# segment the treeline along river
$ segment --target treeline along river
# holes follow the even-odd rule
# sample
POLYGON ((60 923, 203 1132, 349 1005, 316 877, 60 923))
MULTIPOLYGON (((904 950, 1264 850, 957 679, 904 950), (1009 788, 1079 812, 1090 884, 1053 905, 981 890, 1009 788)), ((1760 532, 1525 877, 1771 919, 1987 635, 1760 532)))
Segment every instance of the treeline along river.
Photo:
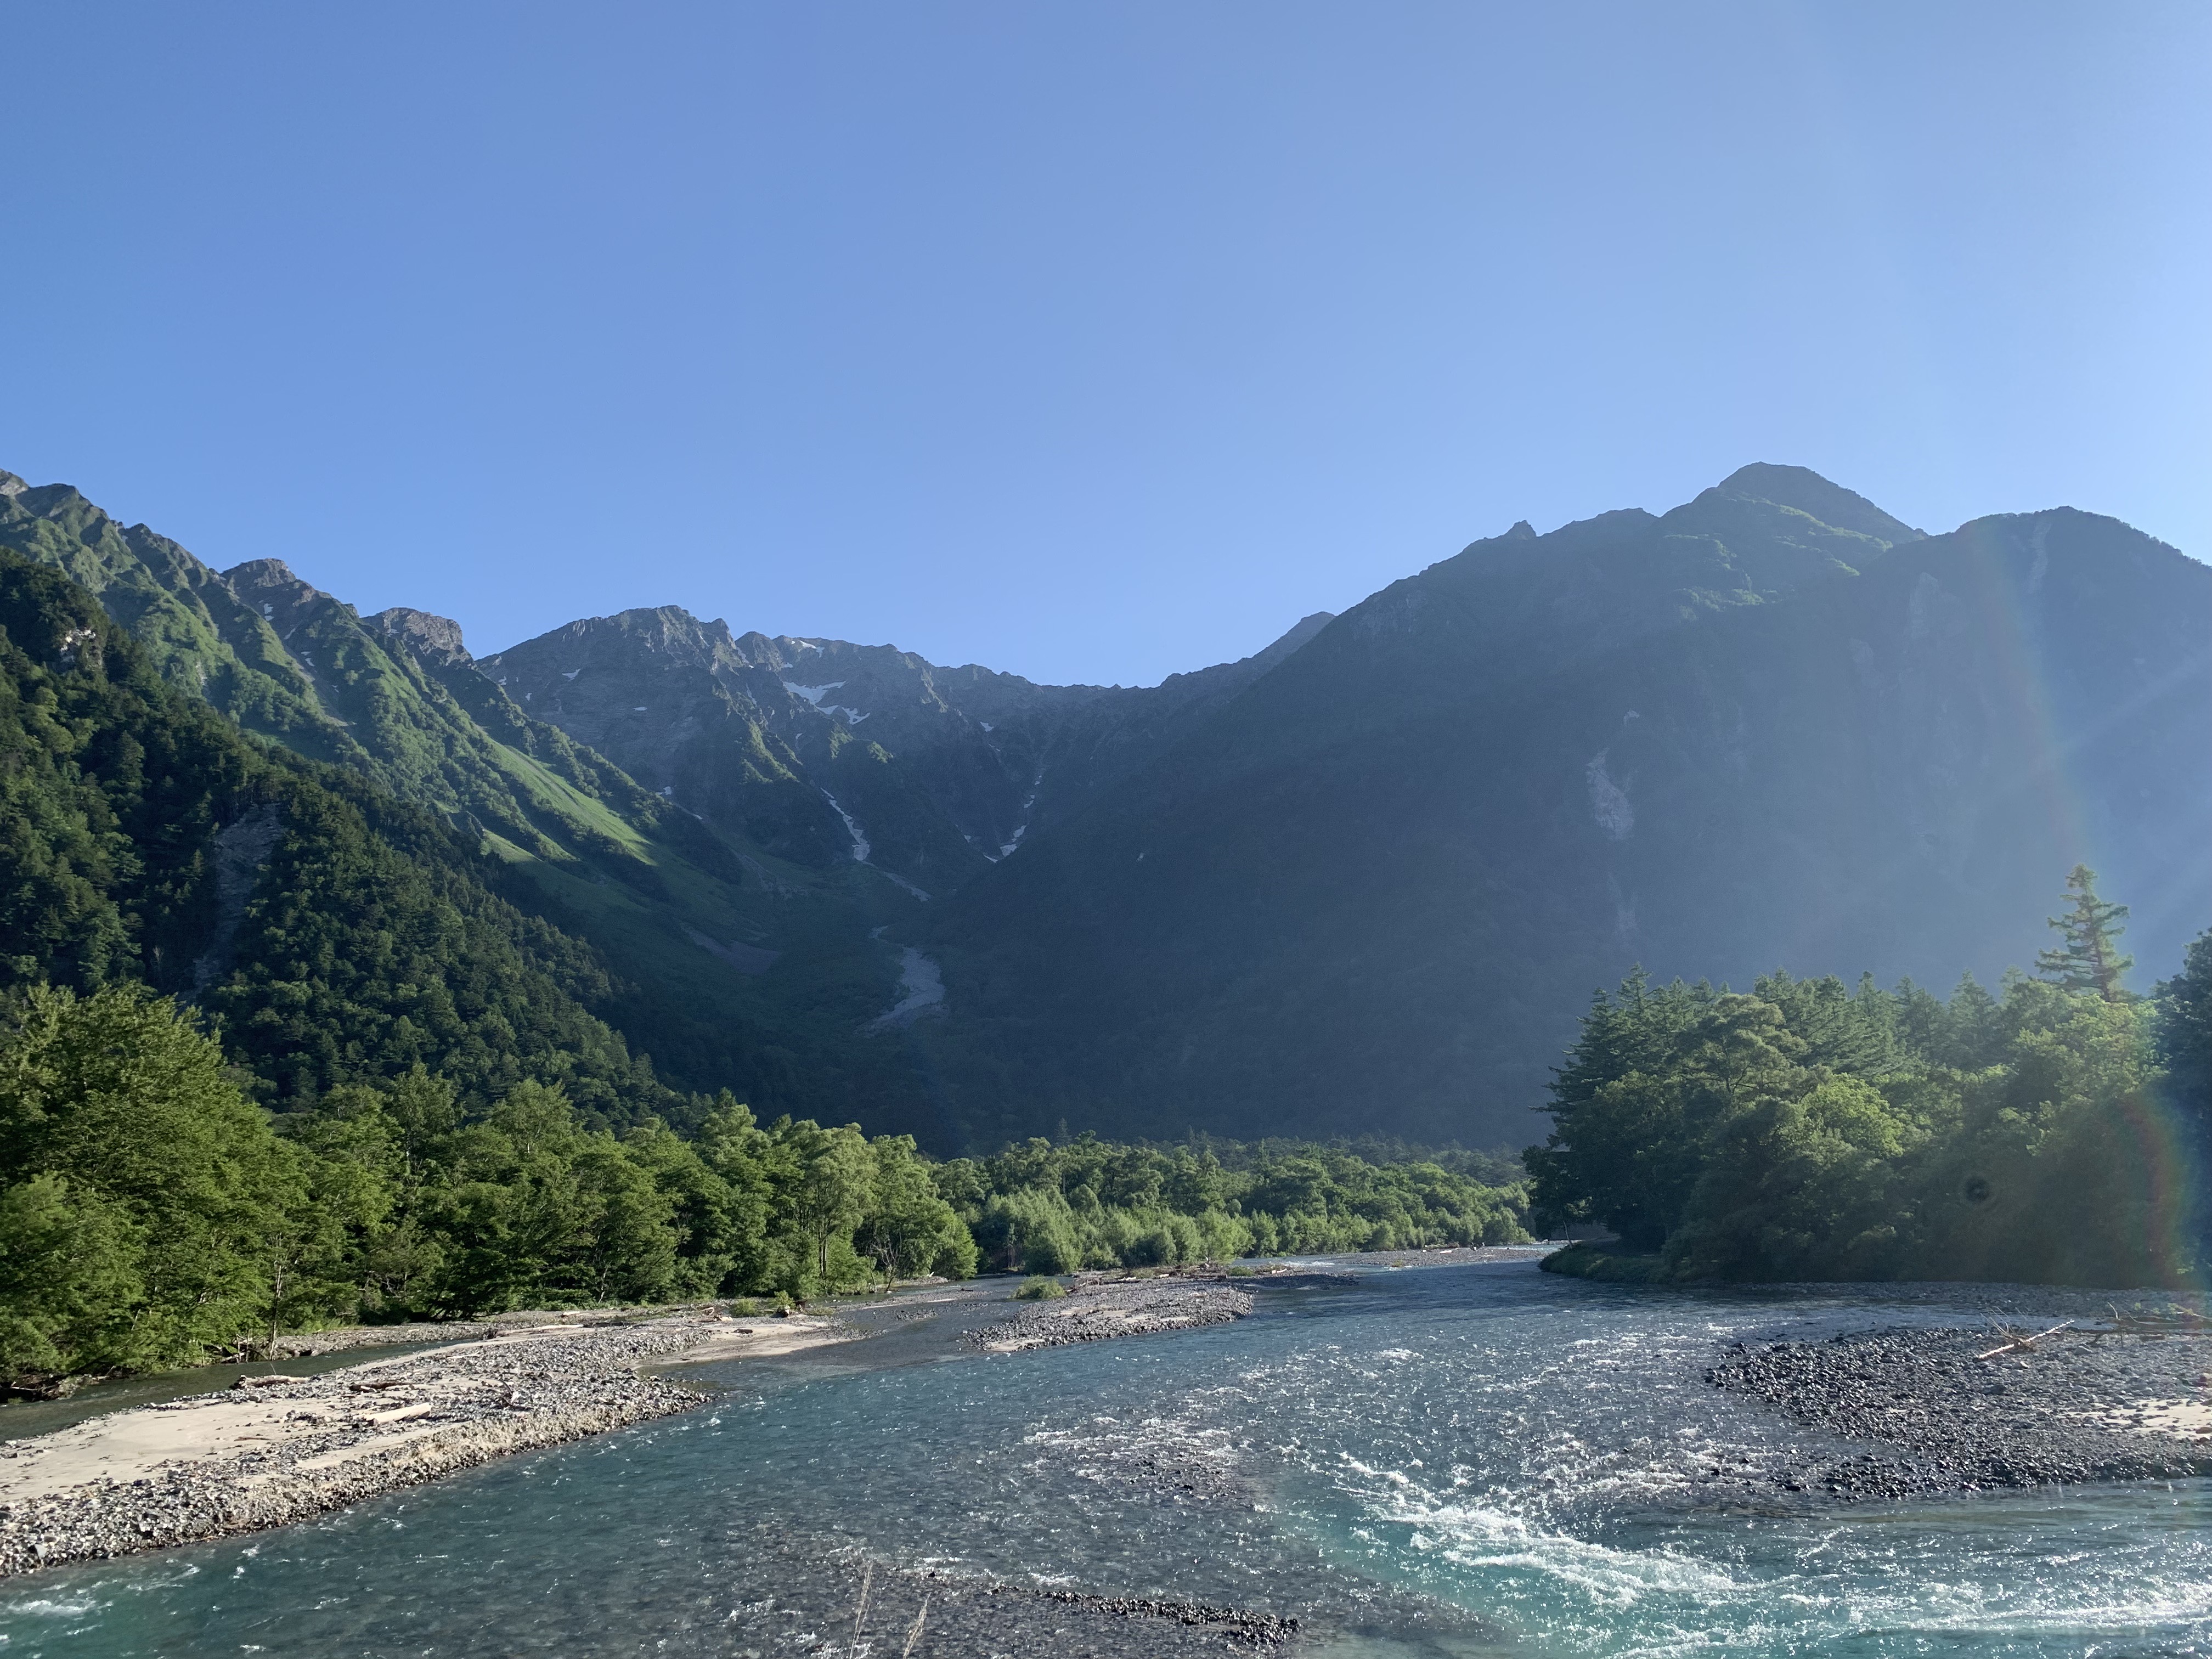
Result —
POLYGON ((2193 1475, 2094 1484, 1990 1485, 1986 1470, 1902 1499, 1852 1497, 1836 1471, 1918 1453, 1834 1432, 1752 1390, 1715 1385, 1733 1355, 1865 1333, 1989 1328, 2073 1310, 2078 1294, 1958 1286, 1632 1291, 1540 1273, 1527 1261, 1398 1271, 1364 1265, 1350 1282, 1260 1290, 1253 1318, 1180 1334, 990 1356, 957 1340, 958 1327, 1010 1311, 981 1286, 969 1303, 881 1304, 867 1340, 703 1375, 718 1392, 696 1412, 376 1500, 314 1524, 167 1553, 15 1579, 0 1602, 8 1655, 1022 1654, 1288 1651, 1322 1655, 1756 1653, 2191 1653, 2212 1646, 2211 1483, 2193 1475))

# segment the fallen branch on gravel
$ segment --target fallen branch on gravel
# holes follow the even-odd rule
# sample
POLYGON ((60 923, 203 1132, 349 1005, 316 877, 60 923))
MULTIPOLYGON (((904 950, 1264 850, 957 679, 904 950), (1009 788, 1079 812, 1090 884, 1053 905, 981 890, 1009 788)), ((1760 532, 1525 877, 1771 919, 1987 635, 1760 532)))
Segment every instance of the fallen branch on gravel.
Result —
POLYGON ((2034 1343, 2072 1327, 2076 1322, 2071 1319, 2033 1335, 2015 1336, 2000 1346, 1976 1355, 1978 1360, 1988 1360, 2010 1352, 2032 1351, 2034 1343))

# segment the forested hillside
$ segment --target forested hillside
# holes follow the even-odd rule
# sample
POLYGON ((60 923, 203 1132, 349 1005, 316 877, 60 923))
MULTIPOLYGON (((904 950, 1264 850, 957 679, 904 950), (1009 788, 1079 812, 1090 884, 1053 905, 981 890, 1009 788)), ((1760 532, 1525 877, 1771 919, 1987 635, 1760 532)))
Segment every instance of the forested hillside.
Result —
MULTIPOLYGON (((542 720, 476 668, 453 624, 420 611, 394 611, 368 620, 270 560, 219 572, 143 526, 122 526, 68 485, 33 487, 0 473, 0 544, 83 584, 142 646, 157 677, 287 750, 350 772, 368 793, 331 775, 324 783, 358 799, 410 805, 409 822, 444 825, 456 845, 488 854, 519 880, 486 874, 514 905, 570 939, 588 939, 604 972, 591 1006, 683 1089, 738 1088, 766 1109, 866 1120, 945 1140, 948 1135, 896 1045, 859 1041, 862 1028, 897 1000, 897 950, 870 936, 915 901, 871 872, 789 862, 772 847, 721 833, 542 720)), ((815 812, 828 811, 811 786, 793 784, 815 812)))
POLYGON ((1382 1168, 1340 1150, 1291 1146, 1159 1150, 1083 1140, 1061 1148, 1039 1141, 988 1160, 932 1165, 909 1139, 783 1119, 764 1127, 727 1095, 704 1103, 691 1134, 650 1118, 618 1134, 586 1122, 562 1087, 525 1079, 486 1103, 425 1068, 336 1087, 272 1119, 247 1102, 238 1071, 190 1013, 140 985, 121 982, 84 996, 39 985, 0 1001, 0 1388, 53 1393, 77 1376, 160 1368, 265 1344, 282 1331, 340 1321, 464 1317, 507 1310, 751 1296, 796 1300, 927 1273, 964 1278, 981 1264, 1044 1273, 1217 1261, 1252 1249, 1397 1248, 1522 1239, 1523 1191, 1422 1162, 1382 1168))
POLYGON ((1528 1191, 1498 1162, 1258 1139, 1412 1132, 1433 1146, 1505 1139, 1559 1047, 1551 1142, 1530 1154, 1539 1221, 1611 1226, 1643 1278, 1962 1275, 2176 1283, 2203 1264, 2205 1220, 2182 1207, 2212 1119, 2212 934, 2150 999, 2136 994, 2109 907, 2079 871, 2062 946, 1990 994, 1829 977, 2033 954, 2043 886, 2093 842, 2142 910, 2134 944, 2155 971, 2179 962, 2188 920, 2212 914, 2201 850, 2212 819, 2212 574, 2114 522, 2062 510, 1925 538, 1809 473, 1758 468, 1664 518, 1620 514, 1540 538, 1522 526, 1249 659, 1146 690, 1045 687, 873 647, 732 635, 675 612, 629 613, 477 662, 449 623, 406 610, 367 620, 268 562, 217 574, 142 527, 121 530, 71 491, 0 489, 0 1366, 23 1387, 190 1359, 292 1323, 715 1295, 811 1296, 882 1275, 1122 1265, 1523 1238, 1528 1191), (1628 980, 1571 1029, 1589 980, 1644 958, 1700 982, 1628 980), (1029 1132, 1064 1122, 1158 1136, 1154 1145, 1029 1132))
POLYGON ((0 1378, 35 1392, 81 1375, 177 1364, 292 1327, 335 1319, 460 1316, 506 1308, 767 1293, 799 1298, 884 1277, 972 1273, 980 1259, 1038 1270, 1190 1261, 1264 1248, 1340 1248, 1520 1237, 1521 1191, 1425 1165, 1381 1170, 1346 1153, 1276 1149, 1242 1169, 1201 1154, 1084 1144, 933 1166, 908 1138, 781 1118, 765 1127, 727 1091, 710 1097, 672 1090, 592 1008, 623 1005, 624 988, 593 949, 500 895, 522 878, 510 865, 350 770, 265 744, 161 677, 149 654, 84 589, 51 569, 0 554, 0 1378))
POLYGON ((279 1109, 313 1101, 334 1085, 397 1077, 422 1064, 449 1078, 468 1099, 484 1105, 524 1079, 564 1085, 587 1114, 617 1126, 684 1110, 684 1104, 587 1005, 619 1000, 622 989, 592 949, 498 896, 505 866, 343 769, 303 762, 244 735, 211 708, 162 682, 143 649, 82 589, 53 573, 0 551, 0 755, 6 757, 0 828, 9 877, 0 893, 0 980, 9 988, 47 984, 82 993, 138 982, 208 1011, 253 1096, 279 1109))

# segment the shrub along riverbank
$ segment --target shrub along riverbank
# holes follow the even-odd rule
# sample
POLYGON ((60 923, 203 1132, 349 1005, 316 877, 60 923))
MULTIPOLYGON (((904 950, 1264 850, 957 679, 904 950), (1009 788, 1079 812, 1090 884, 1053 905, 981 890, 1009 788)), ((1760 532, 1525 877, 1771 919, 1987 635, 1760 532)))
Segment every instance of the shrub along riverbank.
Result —
POLYGON ((2212 1106, 2212 933, 2198 938, 2180 973, 2147 999, 2125 992, 2118 942, 2125 910, 2097 897, 2091 872, 2075 870, 2057 947, 1992 995, 1968 977, 1947 1001, 1907 982, 1893 990, 1773 975, 1746 994, 1633 977, 1594 1005, 1553 1088, 1553 1134, 1527 1155, 1540 1223, 1602 1223, 1619 1243, 1576 1248, 1547 1266, 1624 1281, 1937 1279, 2184 1286, 2198 1282, 2209 1256, 2201 1177, 2212 1106))

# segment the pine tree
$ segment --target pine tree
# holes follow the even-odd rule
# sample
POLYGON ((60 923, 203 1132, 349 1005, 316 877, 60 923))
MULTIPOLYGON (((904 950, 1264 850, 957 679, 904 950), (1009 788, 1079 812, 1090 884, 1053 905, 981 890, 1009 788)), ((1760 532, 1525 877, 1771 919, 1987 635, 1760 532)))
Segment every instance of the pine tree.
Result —
POLYGON ((2133 957, 2121 954, 2117 946, 2129 907, 2100 900, 2094 889, 2095 875, 2086 865, 2076 865, 2067 879, 2068 908, 2059 916, 2049 919, 2048 926, 2061 933, 2064 944, 2038 954, 2038 975, 2073 992, 2094 992, 2110 1002, 2125 998, 2121 981, 2135 963, 2133 957))
POLYGON ((2212 1126, 2212 929, 2198 936, 2187 949, 2182 971, 2158 988, 2160 1018, 2156 1028, 2159 1057, 2167 1074, 2167 1091, 2203 1126, 2212 1126))

